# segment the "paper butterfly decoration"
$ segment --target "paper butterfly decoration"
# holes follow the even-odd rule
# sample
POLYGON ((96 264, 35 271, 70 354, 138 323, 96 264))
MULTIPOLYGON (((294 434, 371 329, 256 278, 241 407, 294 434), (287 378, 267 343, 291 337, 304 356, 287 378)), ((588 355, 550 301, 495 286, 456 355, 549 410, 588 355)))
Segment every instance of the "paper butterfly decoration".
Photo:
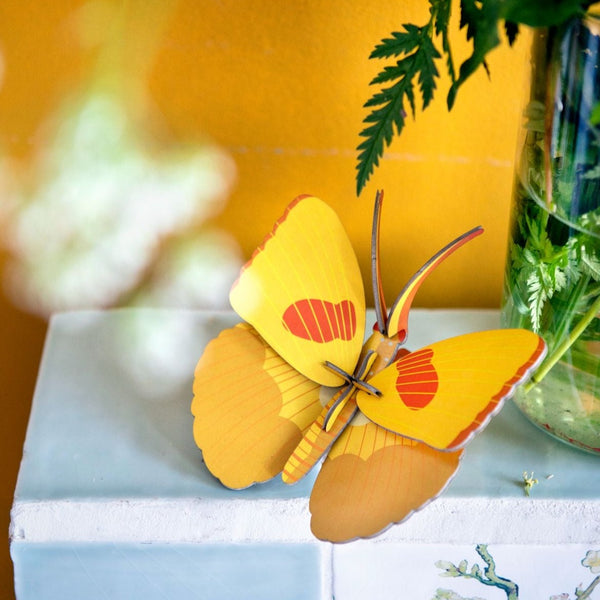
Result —
POLYGON ((372 334, 363 345, 366 319, 364 292, 358 263, 346 233, 334 211, 316 197, 302 196, 293 201, 241 272, 230 293, 232 307, 245 322, 226 330, 209 343, 195 370, 193 403, 194 435, 209 470, 228 488, 240 489, 281 475, 285 483, 295 483, 326 455, 310 496, 311 528, 317 538, 336 542, 371 536, 400 521, 441 493, 457 469, 464 445, 499 411, 501 404, 541 361, 546 350, 543 340, 525 329, 483 331, 437 342, 411 353, 401 347, 407 336, 409 307, 421 283, 441 261, 484 230, 476 228, 456 239, 430 259, 411 279, 388 312, 384 304, 379 267, 379 230, 382 196, 377 194, 372 236, 373 283, 377 321, 372 334))

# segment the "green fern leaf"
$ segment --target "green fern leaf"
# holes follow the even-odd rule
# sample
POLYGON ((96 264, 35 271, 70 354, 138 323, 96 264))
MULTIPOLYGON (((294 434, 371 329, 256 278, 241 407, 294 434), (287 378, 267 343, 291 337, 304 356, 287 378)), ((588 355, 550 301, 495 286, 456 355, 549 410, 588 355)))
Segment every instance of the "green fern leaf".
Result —
POLYGON ((448 74, 452 83, 456 82, 456 76, 449 37, 449 27, 452 3, 451 0, 430 0, 430 12, 434 21, 435 34, 441 37, 442 41, 442 48, 443 52, 446 57, 446 63, 448 74))
POLYGON ((435 64, 435 60, 442 57, 433 44, 432 40, 428 37, 424 36, 422 42, 421 51, 416 54, 416 68, 419 74, 418 77, 419 86, 423 103, 423 109, 427 108, 433 97, 436 86, 436 78, 440 77, 435 64))
POLYGON ((597 256, 593 253, 589 253, 585 247, 586 246, 582 246, 581 251, 581 264, 582 268, 586 274, 590 276, 594 281, 600 281, 600 262, 597 256))
POLYGON ((421 29, 415 25, 411 24, 404 24, 404 31, 394 32, 390 35, 393 37, 383 39, 375 48, 370 55, 371 59, 391 58, 399 56, 403 54, 409 54, 417 49, 419 45, 421 36, 421 29))
POLYGON ((507 20, 504 25, 505 33, 509 42, 509 46, 513 46, 515 42, 519 32, 519 27, 518 23, 507 20))
MULTIPOLYGON (((402 130, 405 122, 405 113, 403 107, 403 97, 400 93, 388 100, 383 100, 385 103, 383 107, 373 111, 365 119, 365 123, 374 123, 363 130, 360 135, 366 138, 358 147, 359 153, 357 171, 358 195, 375 168, 379 165, 379 159, 383 155, 384 145, 389 145, 393 136, 393 126, 399 134, 402 130)), ((374 98, 370 101, 369 106, 379 101, 374 98)), ((378 98, 388 97, 385 93, 378 98)))
POLYGON ((419 27, 404 24, 404 31, 394 33, 391 38, 384 39, 373 51, 371 57, 384 58, 403 56, 392 66, 387 66, 371 81, 372 86, 392 82, 396 83, 377 92, 365 104, 365 108, 374 108, 363 121, 370 125, 361 131, 360 136, 365 138, 358 146, 359 152, 357 170, 357 193, 359 194, 383 155, 385 147, 389 145, 394 135, 394 127, 398 136, 404 128, 407 109, 407 105, 415 115, 415 94, 414 87, 418 84, 423 110, 431 103, 436 87, 436 78, 440 77, 434 62, 441 56, 431 40, 430 33, 427 27, 419 27))
POLYGON ((461 64, 458 77, 451 87, 447 99, 448 108, 451 109, 455 101, 456 95, 460 86, 482 65, 487 71, 486 57, 489 52, 501 43, 498 32, 498 23, 501 17, 502 2, 498 0, 489 0, 484 4, 477 0, 460 0, 461 10, 460 28, 466 27, 466 38, 473 41, 473 50, 471 55, 461 64))
POLYGON ((536 272, 532 272, 527 280, 528 298, 529 314, 531 321, 533 332, 539 332, 541 325, 541 317, 544 305, 548 297, 544 283, 544 278, 543 267, 536 272))

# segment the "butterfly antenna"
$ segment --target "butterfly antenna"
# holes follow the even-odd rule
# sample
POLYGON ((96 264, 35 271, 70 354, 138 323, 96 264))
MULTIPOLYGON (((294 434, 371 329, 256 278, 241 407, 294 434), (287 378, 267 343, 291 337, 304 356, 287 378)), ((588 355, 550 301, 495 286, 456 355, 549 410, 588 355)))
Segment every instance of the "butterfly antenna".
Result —
POLYGON ((472 239, 483 233, 483 227, 476 227, 452 241, 438 252, 422 266, 408 282, 394 303, 391 309, 387 320, 388 330, 387 335, 390 337, 395 337, 399 342, 403 342, 407 338, 408 324, 408 314, 414 297, 420 286, 431 272, 444 260, 459 248, 472 239))
POLYGON ((374 301, 378 330, 385 335, 387 328, 387 311, 383 291, 380 267, 380 230, 381 212, 383 200, 383 190, 378 190, 376 194, 372 229, 371 246, 371 270, 374 301))

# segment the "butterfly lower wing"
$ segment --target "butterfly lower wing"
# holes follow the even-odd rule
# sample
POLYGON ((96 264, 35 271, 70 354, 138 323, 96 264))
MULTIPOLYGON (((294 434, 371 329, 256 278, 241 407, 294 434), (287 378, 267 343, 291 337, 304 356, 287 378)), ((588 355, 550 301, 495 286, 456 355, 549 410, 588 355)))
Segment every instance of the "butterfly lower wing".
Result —
POLYGON ((320 387, 293 369, 266 344, 253 328, 245 323, 224 331, 208 345, 196 368, 192 406, 194 417, 194 437, 202 452, 207 468, 229 488, 239 489, 270 479, 280 472, 306 431, 321 412, 320 387))
POLYGON ((462 452, 440 452, 426 445, 385 430, 359 415, 352 424, 348 426, 333 446, 323 465, 314 485, 310 500, 311 526, 314 535, 320 539, 335 542, 341 542, 359 538, 371 537, 395 523, 401 522, 441 493, 457 470, 462 452))
POLYGON ((325 361, 329 361, 349 373, 353 372, 362 346, 365 326, 365 298, 360 271, 354 251, 339 219, 333 210, 320 200, 313 197, 298 197, 289 207, 243 269, 230 294, 230 303, 239 316, 252 325, 275 351, 304 375, 324 385, 336 387, 344 381, 336 374, 324 367, 325 361))
POLYGON ((503 399, 511 395, 517 385, 527 379, 545 355, 545 344, 540 337, 526 330, 506 329, 467 334, 438 342, 403 357, 370 379, 369 383, 383 393, 379 399, 359 391, 356 402, 363 413, 381 426, 440 449, 455 450, 463 447, 476 432, 484 427, 492 416, 499 410, 503 399))

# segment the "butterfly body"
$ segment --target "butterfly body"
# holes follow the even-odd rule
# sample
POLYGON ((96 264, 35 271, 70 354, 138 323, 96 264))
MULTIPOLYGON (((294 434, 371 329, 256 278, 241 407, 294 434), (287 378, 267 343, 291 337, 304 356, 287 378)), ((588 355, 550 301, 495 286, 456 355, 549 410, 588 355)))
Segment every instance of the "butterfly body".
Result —
POLYGON ((358 365, 365 364, 368 356, 372 358, 367 372, 359 374, 358 370, 352 375, 359 381, 348 383, 340 388, 322 410, 302 439, 283 468, 282 476, 284 483, 294 483, 303 477, 319 461, 358 412, 358 406, 356 402, 356 394, 359 390, 361 380, 367 383, 370 378, 386 366, 393 362, 400 352, 408 352, 402 349, 400 345, 379 332, 375 330, 365 343, 358 361, 358 365), (339 411, 332 415, 332 411, 339 401, 339 411))
POLYGON ((246 322, 227 330, 209 343, 195 370, 193 409, 195 440, 210 471, 230 488, 239 489, 280 475, 285 483, 294 483, 323 460, 310 497, 311 527, 317 537, 336 542, 372 535, 405 518, 440 494, 456 471, 464 446, 499 411, 503 401, 530 373, 544 356, 545 345, 537 335, 521 330, 500 330, 474 333, 436 342, 412 353, 402 347, 408 332, 408 309, 421 283, 447 256, 482 232, 479 227, 457 238, 428 261, 409 282, 389 311, 385 308, 379 271, 378 243, 381 200, 378 196, 373 225, 373 283, 377 321, 371 336, 364 342, 366 311, 361 277, 353 250, 337 216, 327 205, 314 197, 299 197, 291 204, 242 271, 229 296, 233 307, 246 322))

